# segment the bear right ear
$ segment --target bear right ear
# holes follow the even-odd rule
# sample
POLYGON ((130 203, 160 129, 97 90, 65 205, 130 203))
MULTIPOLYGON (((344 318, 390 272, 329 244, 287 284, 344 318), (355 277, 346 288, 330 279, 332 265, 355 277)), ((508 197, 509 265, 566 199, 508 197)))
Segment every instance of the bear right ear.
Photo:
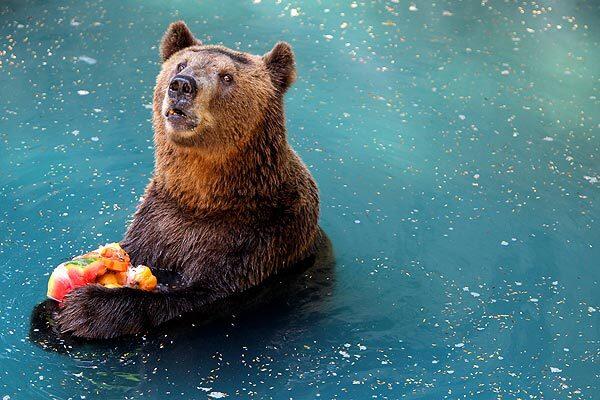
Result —
POLYGON ((170 58, 176 52, 190 46, 201 44, 201 42, 196 39, 183 21, 178 21, 173 23, 169 26, 162 39, 160 47, 160 54, 163 62, 170 58))
POLYGON ((296 79, 296 74, 295 59, 293 51, 290 45, 285 42, 279 42, 274 46, 272 50, 263 56, 263 59, 268 70, 271 76, 272 81, 281 93, 285 93, 290 86, 296 79))

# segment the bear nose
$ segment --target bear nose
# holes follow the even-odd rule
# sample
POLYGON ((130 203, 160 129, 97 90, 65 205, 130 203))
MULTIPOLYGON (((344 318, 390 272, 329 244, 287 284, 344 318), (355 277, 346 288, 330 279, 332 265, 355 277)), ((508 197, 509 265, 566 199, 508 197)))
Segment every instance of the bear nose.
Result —
POLYGON ((170 98, 174 99, 178 99, 184 97, 190 99, 196 96, 197 90, 197 86, 195 81, 192 77, 184 75, 176 75, 169 84, 168 90, 168 94, 170 98))

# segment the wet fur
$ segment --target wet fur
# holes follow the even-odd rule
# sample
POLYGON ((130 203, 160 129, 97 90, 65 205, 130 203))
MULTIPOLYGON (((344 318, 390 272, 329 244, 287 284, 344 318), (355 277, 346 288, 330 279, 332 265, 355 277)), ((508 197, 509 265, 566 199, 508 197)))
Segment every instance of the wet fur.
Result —
POLYGON ((154 175, 122 243, 134 263, 177 272, 183 278, 180 287, 158 292, 145 292, 127 288, 109 289, 96 285, 83 287, 70 293, 57 317, 58 328, 63 332, 86 338, 105 338, 140 333, 183 314, 259 285, 268 278, 297 264, 314 254, 320 235, 318 225, 319 204, 317 187, 305 165, 287 143, 283 107, 283 95, 295 78, 294 58, 290 46, 281 42, 263 57, 235 52, 251 62, 242 66, 237 76, 235 93, 215 93, 208 101, 212 118, 202 132, 184 143, 175 142, 166 131, 161 105, 174 66, 186 57, 206 63, 208 57, 216 57, 211 67, 228 64, 223 52, 233 51, 217 46, 201 46, 182 22, 172 24, 162 41, 161 52, 164 63, 155 88, 153 121, 155 132, 156 161, 154 175))

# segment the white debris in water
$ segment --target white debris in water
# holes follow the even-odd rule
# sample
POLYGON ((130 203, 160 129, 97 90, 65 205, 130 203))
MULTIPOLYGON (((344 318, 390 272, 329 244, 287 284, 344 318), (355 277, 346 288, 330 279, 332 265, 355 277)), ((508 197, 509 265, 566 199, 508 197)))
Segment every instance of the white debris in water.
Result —
POLYGON ((341 351, 337 352, 345 358, 350 358, 350 354, 347 352, 343 350, 339 350, 341 351))
POLYGON ((361 383, 359 380, 353 380, 352 384, 355 385, 357 385, 361 383))
POLYGON ((80 132, 79 130, 74 130, 71 132, 74 136, 78 136, 80 132))
POLYGON ((82 55, 77 58, 78 60, 86 63, 90 65, 93 65, 97 63, 97 60, 93 58, 88 56, 82 55))
POLYGON ((547 136, 542 139, 542 140, 552 142, 550 141, 554 141, 554 138, 549 136, 547 136))
POLYGON ((418 9, 415 4, 411 4, 409 7, 409 11, 413 11, 412 12, 418 11, 418 9))
POLYGON ((346 29, 348 27, 348 23, 346 22, 342 22, 340 26, 341 29, 346 29))
POLYGON ((78 90, 77 93, 82 96, 90 94, 89 93, 89 91, 87 90, 78 90))
POLYGON ((476 297, 480 297, 480 294, 476 292, 470 292, 470 293, 472 296, 478 298, 476 297))
POLYGON ((325 34, 324 37, 326 40, 332 40, 333 38, 333 36, 329 34, 325 34))
POLYGON ((214 391, 212 392, 210 392, 207 396, 212 398, 219 399, 227 397, 227 394, 222 392, 214 391))
POLYGON ((146 103, 148 104, 144 104, 143 107, 147 109, 151 109, 153 108, 153 104, 151 103, 146 103))
POLYGON ((354 220, 355 225, 356 224, 360 224, 361 222, 361 221, 357 219, 358 220, 354 220))
POLYGON ((460 118, 458 119, 465 120, 466 118, 466 116, 461 114, 457 116, 460 118))
POLYGON ((508 70, 502 70, 501 73, 501 75, 505 76, 510 74, 510 71, 508 70))
POLYGON ((92 139, 91 140, 95 142, 99 141, 99 137, 95 136, 94 136, 90 138, 92 139))
POLYGON ((453 346, 456 348, 460 348, 464 347, 464 343, 460 342, 462 343, 458 343, 453 346))
POLYGON ((540 299, 534 298, 530 298, 529 301, 535 303, 537 303, 539 300, 540 299))
POLYGON ((297 9, 296 8, 292 8, 290 11, 290 15, 291 17, 295 17, 299 16, 299 13, 297 9))
POLYGON ((550 367, 550 371, 553 373, 558 373, 562 372, 562 369, 561 369, 554 367, 550 367))
POLYGON ((453 13, 451 11, 445 10, 442 13, 443 16, 453 16, 453 13))
POLYGON ((367 348, 366 346, 362 345, 358 345, 360 351, 361 350, 366 350, 367 348))
POLYGON ((594 176, 584 176, 583 178, 589 182, 589 183, 593 184, 598 183, 598 177, 594 176))
POLYGON ((70 25, 75 27, 80 25, 81 23, 74 18, 72 20, 71 18, 70 25))
POLYGON ((509 244, 507 241, 503 240, 502 242, 501 240, 501 245, 504 246, 508 246, 509 244))
POLYGON ((536 31, 533 29, 528 27, 527 29, 526 27, 526 31, 529 33, 533 33, 536 31))
POLYGON ((597 309, 591 306, 589 306, 587 310, 588 310, 589 313, 592 313, 597 311, 597 309))
POLYGON ((253 0, 253 4, 257 4, 261 3, 261 0, 253 0))

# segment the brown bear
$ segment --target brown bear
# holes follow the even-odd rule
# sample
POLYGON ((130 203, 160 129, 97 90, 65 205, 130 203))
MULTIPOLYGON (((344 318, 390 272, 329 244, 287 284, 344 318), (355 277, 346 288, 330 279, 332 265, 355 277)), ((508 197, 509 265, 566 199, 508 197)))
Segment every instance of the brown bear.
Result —
POLYGON ((85 286, 70 293, 57 317, 57 325, 61 332, 87 338, 106 338, 139 333, 183 314, 259 285, 271 276, 292 267, 313 254, 322 235, 318 226, 319 202, 317 187, 309 171, 287 142, 283 98, 296 76, 294 55, 288 43, 278 43, 268 54, 257 56, 218 46, 201 44, 182 21, 170 25, 161 42, 162 67, 154 90, 153 113, 155 152, 155 171, 121 245, 130 254, 133 265, 142 264, 179 273, 183 282, 179 288, 150 292, 128 288, 108 289, 98 285, 85 286))

